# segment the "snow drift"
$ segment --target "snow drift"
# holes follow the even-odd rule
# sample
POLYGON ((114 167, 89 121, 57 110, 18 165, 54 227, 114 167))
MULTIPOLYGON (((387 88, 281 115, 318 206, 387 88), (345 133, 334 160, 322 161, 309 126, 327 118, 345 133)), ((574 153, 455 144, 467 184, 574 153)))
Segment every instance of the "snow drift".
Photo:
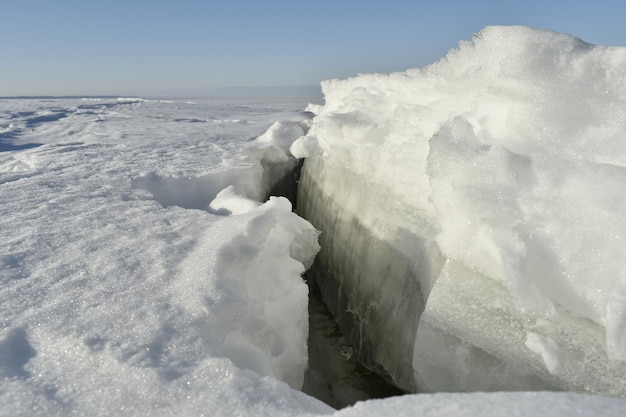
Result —
POLYGON ((292 145, 293 154, 306 157, 299 206, 307 219, 322 231, 320 276, 327 297, 371 365, 381 367, 400 385, 411 390, 453 390, 560 389, 626 396, 626 280, 624 260, 626 256, 626 198, 621 191, 626 184, 626 48, 594 46, 568 35, 522 27, 488 27, 431 66, 388 75, 363 75, 345 80, 329 80, 322 84, 326 104, 309 108, 317 114, 309 134, 292 145), (331 270, 338 282, 327 277, 331 270))

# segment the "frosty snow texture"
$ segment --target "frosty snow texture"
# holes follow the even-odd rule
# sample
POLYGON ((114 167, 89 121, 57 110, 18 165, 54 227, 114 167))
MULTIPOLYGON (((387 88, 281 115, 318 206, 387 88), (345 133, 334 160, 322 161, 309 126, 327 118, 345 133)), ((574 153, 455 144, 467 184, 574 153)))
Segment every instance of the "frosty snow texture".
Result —
POLYGON ((197 103, 130 99, 32 99, 28 100, 1 100, 0 173, 0 230, 0 415, 172 415, 232 415, 237 412, 252 415, 291 415, 293 410, 328 411, 326 406, 288 387, 301 388, 307 363, 307 287, 301 276, 319 249, 316 232, 311 225, 291 212, 291 203, 275 196, 263 204, 271 186, 297 163, 284 151, 307 127, 307 116, 300 110, 307 101, 205 100, 197 103))

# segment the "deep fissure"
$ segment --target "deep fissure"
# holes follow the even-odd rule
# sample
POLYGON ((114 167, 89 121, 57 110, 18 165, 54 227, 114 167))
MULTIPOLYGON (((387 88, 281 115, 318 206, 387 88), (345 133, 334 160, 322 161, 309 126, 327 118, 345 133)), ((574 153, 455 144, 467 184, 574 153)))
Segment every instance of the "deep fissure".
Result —
POLYGON ((309 337, 308 341, 309 355, 309 367, 305 375, 303 390, 304 392, 321 400, 333 407, 339 409, 367 399, 384 398, 406 393, 388 382, 385 378, 361 363, 351 341, 342 332, 337 321, 324 302, 321 292, 313 276, 306 274, 307 282, 309 286, 309 337))
MULTIPOLYGON (((351 340, 342 332, 338 320, 326 304, 316 278, 319 274, 320 261, 317 257, 314 264, 304 277, 309 287, 309 335, 308 340, 309 366, 305 376, 303 391, 333 407, 339 409, 367 399, 382 398, 405 394, 405 392, 391 383, 389 376, 365 366, 359 359, 358 350, 354 348, 351 340)), ((270 195, 287 197, 292 204, 293 210, 306 219, 297 209, 298 185, 304 162, 302 158, 291 172, 278 181, 270 191, 270 195)), ((333 278, 326 276, 326 280, 333 278)))

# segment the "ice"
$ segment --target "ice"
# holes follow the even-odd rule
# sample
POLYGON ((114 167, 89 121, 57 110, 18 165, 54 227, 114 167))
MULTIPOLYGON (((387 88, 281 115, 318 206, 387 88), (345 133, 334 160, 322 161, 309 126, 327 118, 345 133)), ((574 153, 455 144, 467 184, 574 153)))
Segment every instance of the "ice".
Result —
POLYGON ((626 327, 626 284, 625 286, 623 277, 622 281, 609 298, 607 308, 607 318, 606 340, 608 353, 610 358, 617 361, 626 361, 626 333, 624 330, 626 327))
POLYGON ((321 248, 317 268, 313 269, 324 299, 332 313, 339 321, 346 337, 354 341, 363 362, 384 374, 391 374, 397 384, 402 380, 402 388, 409 389, 413 388, 411 358, 417 324, 415 311, 422 311, 424 304, 418 284, 413 278, 412 272, 419 260, 419 267, 428 269, 431 262, 426 255, 427 250, 416 235, 398 236, 398 240, 403 239, 412 252, 412 257, 396 252, 392 243, 379 237, 365 226, 363 217, 387 219, 390 207, 376 204, 376 195, 366 188, 362 177, 353 175, 342 165, 324 165, 318 158, 307 158, 298 193, 298 212, 322 231, 320 238, 321 248), (352 322, 353 314, 359 317, 352 322))
POLYGON ((329 80, 322 84, 326 104, 308 108, 317 114, 309 133, 291 146, 293 154, 306 157, 298 208, 322 232, 319 277, 324 295, 357 345, 361 357, 372 366, 382 367, 401 386, 408 390, 449 391, 536 389, 561 389, 626 396, 624 334, 624 269, 626 229, 626 199, 620 191, 626 183, 626 109, 626 48, 591 45, 569 35, 519 26, 486 28, 433 65, 400 73, 362 75, 344 80, 329 80), (407 371, 406 361, 413 362, 413 372, 407 371))
POLYGON ((548 371, 553 374, 559 372, 561 368, 561 358, 563 354, 563 351, 557 343, 553 339, 545 337, 533 332, 529 332, 527 335, 525 344, 528 348, 537 353, 541 356, 548 371))

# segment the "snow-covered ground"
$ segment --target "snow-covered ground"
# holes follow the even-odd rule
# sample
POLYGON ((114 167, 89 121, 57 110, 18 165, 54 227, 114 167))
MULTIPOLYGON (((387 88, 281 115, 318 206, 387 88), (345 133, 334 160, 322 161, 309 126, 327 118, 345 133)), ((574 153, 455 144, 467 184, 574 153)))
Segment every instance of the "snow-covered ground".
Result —
POLYGON ((234 407, 256 415, 267 408, 272 414, 297 407, 326 410, 317 402, 271 378, 265 378, 240 369, 254 369, 259 375, 275 377, 300 389, 307 364, 307 286, 299 276, 317 253, 317 233, 307 222, 291 213, 291 206, 285 198, 274 198, 262 205, 254 199, 264 198, 270 178, 262 175, 261 162, 276 167, 290 162, 283 150, 307 128, 306 99, 244 100, 205 100, 194 103, 119 99, 33 99, 0 101, 0 372, 1 415, 105 414, 152 415, 162 412, 229 414, 234 407))
MULTIPOLYGON (((318 251, 318 232, 306 221, 294 215, 286 198, 265 199, 271 183, 294 166, 286 151, 311 123, 304 109, 310 99, 218 99, 193 102, 103 98, 99 99, 0 99, 0 416, 102 415, 253 416, 335 415, 339 416, 420 415, 428 416, 541 415, 566 416, 575 414, 623 416, 626 403, 620 399, 564 393, 423 394, 364 402, 338 412, 299 391, 307 364, 307 288, 300 276, 318 251)), ((517 34, 492 29, 429 69, 325 83, 326 107, 313 107, 319 114, 313 131, 290 149, 314 159, 325 155, 361 180, 371 178, 368 203, 360 206, 364 224, 382 217, 408 227, 402 210, 409 208, 417 225, 435 224, 433 239, 449 262, 441 276, 450 278, 458 264, 482 275, 499 291, 509 289, 518 304, 503 304, 505 314, 520 308, 574 311, 608 332, 607 340, 612 360, 623 360, 625 303, 623 299, 624 199, 619 192, 623 186, 624 49, 596 49, 567 37, 519 29, 517 34), (552 287, 507 272, 552 271, 558 267, 564 272, 552 287), (514 57, 529 61, 534 79, 523 81, 510 72, 521 67, 514 57), (528 53, 526 38, 545 44, 544 54, 528 53), (511 125, 519 132, 544 132, 537 136, 506 135, 511 125), (480 83, 491 76, 504 81, 496 86, 480 83), (576 84, 577 77, 593 77, 594 83, 576 84), (470 51, 481 46, 486 50, 474 57, 470 51)), ((551 373, 566 369, 559 345, 537 325, 525 335, 525 345, 551 373)), ((412 242, 393 236, 386 243, 412 242)), ((438 290, 433 277, 426 288, 438 290)), ((335 177, 338 186, 347 178, 335 177)))

